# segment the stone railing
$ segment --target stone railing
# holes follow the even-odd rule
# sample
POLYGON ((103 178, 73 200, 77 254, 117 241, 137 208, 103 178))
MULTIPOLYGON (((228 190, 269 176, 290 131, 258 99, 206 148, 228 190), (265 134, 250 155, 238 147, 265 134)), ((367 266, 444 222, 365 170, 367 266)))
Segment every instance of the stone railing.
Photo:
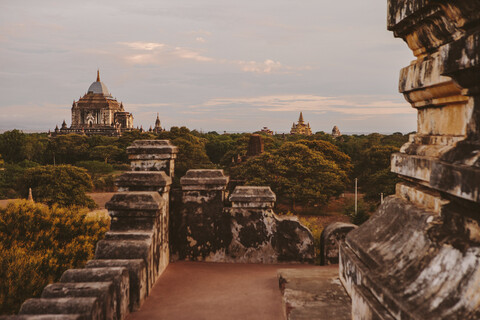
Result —
POLYGON ((392 156, 392 170, 402 178, 396 189, 396 194, 388 198, 371 219, 347 235, 346 240, 340 247, 340 277, 352 298, 354 319, 480 319, 480 176, 480 2, 469 0, 388 0, 388 28, 405 41, 417 58, 400 72, 399 90, 418 112, 418 130, 400 150, 392 156))
POLYGON ((169 210, 169 193, 177 149, 165 140, 136 141, 127 149, 132 165, 132 172, 127 172, 120 176, 116 182, 120 192, 115 194, 106 206, 111 217, 111 226, 104 239, 98 242, 94 260, 88 261, 84 269, 71 269, 64 272, 59 283, 49 284, 43 291, 41 298, 28 299, 22 305, 18 316, 2 317, 8 319, 125 319, 128 313, 139 308, 155 282, 169 263, 169 243, 168 232, 169 210))
POLYGON ((176 244, 172 249, 178 259, 219 262, 273 263, 282 262, 312 262, 314 257, 313 237, 310 231, 293 217, 281 218, 275 215, 272 209, 276 199, 275 194, 267 187, 236 187, 230 197, 233 207, 225 207, 225 191, 229 178, 223 175, 223 170, 189 170, 185 176, 181 178, 182 192, 182 203, 174 218, 176 227, 175 231, 179 236, 176 244))

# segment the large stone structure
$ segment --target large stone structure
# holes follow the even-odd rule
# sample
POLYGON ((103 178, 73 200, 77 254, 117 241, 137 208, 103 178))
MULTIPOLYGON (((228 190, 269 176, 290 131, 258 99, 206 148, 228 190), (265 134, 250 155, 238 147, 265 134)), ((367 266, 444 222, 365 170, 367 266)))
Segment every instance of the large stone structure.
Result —
POLYGON ((302 112, 300 112, 300 114, 299 119, 297 124, 293 123, 292 126, 290 133, 291 134, 308 135, 312 135, 312 132, 309 123, 305 124, 302 112))
POLYGON ((86 94, 77 101, 73 102, 71 110, 72 116, 70 129, 64 121, 60 129, 56 128, 53 134, 66 134, 73 133, 91 135, 101 135, 116 136, 121 135, 122 132, 134 130, 133 125, 133 115, 125 111, 123 103, 119 102, 109 93, 108 89, 104 83, 100 81, 99 71, 97 71, 97 80, 91 84, 86 94))
POLYGON ((469 0, 388 0, 388 28, 398 37, 404 39, 417 58, 400 72, 399 89, 418 112, 418 130, 400 150, 392 156, 392 170, 402 178, 396 189, 396 194, 388 198, 373 217, 359 228, 350 232, 340 247, 340 273, 342 281, 352 298, 353 307, 352 312, 353 319, 480 319, 480 80, 480 2, 469 0))

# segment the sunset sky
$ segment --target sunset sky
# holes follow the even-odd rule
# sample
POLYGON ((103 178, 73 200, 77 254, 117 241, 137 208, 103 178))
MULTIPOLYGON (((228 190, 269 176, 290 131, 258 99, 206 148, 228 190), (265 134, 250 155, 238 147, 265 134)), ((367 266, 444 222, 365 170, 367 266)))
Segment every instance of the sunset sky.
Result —
POLYGON ((83 95, 96 77, 97 69, 112 95, 124 103, 125 109, 134 114, 134 125, 146 128, 153 125, 158 111, 163 127, 182 126, 204 131, 251 132, 266 126, 277 132, 288 132, 301 111, 313 130, 330 132, 335 124, 344 132, 408 132, 416 130, 416 113, 398 92, 398 75, 401 68, 409 64, 413 57, 405 43, 386 30, 386 0, 345 0, 341 1, 311 0, 248 0, 240 1, 218 0, 137 1, 111 0, 105 1, 7 0, 0 3, 0 131, 16 128, 26 131, 48 131, 64 120, 71 125, 71 103, 83 95))

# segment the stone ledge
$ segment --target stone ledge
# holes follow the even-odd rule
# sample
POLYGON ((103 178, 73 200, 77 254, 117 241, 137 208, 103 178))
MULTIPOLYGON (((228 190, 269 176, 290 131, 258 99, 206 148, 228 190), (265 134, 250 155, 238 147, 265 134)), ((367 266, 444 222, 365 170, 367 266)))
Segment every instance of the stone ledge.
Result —
POLYGON ((187 171, 187 173, 179 180, 182 186, 182 190, 211 190, 224 189, 227 184, 228 184, 229 178, 228 176, 224 176, 223 170, 219 169, 192 169, 187 171))
POLYGON ((126 172, 121 175, 116 179, 115 183, 118 188, 119 186, 119 191, 130 191, 130 189, 135 189, 131 191, 157 191, 160 189, 171 185, 172 179, 163 171, 132 171, 130 172, 126 172), (157 190, 150 190, 148 190, 153 188, 157 190))
POLYGON ((119 319, 124 319, 128 313, 128 308, 130 299, 129 296, 129 274, 127 269, 123 267, 111 267, 107 268, 74 269, 65 270, 60 279, 60 282, 66 283, 91 282, 101 282, 112 281, 113 283, 117 298, 117 305, 116 314, 119 319))
POLYGON ((151 159, 157 155, 169 155, 169 158, 175 158, 178 152, 178 148, 171 144, 169 140, 135 140, 131 146, 127 147, 127 152, 129 156, 129 159, 135 158, 136 155, 138 159, 145 159, 141 156, 151 156, 147 159, 151 159))
POLYGON ((146 266, 144 260, 140 259, 132 259, 128 260, 122 259, 115 260, 109 259, 103 259, 101 260, 91 260, 87 262, 86 267, 87 268, 120 267, 124 267, 128 269, 129 273, 130 287, 130 311, 135 311, 139 309, 142 304, 148 293, 147 274, 146 266))
POLYGON ((273 192, 270 187, 264 186, 237 186, 229 198, 232 203, 232 207, 240 207, 263 208, 273 208, 274 204, 276 200, 276 196, 273 192))
POLYGON ((98 299, 94 297, 83 297, 81 298, 77 297, 75 298, 65 298, 47 299, 39 298, 29 299, 24 302, 20 308, 19 315, 25 315, 29 314, 33 315, 46 314, 81 314, 83 317, 94 320, 100 320, 104 319, 104 315, 100 306, 98 299))
POLYGON ((155 216, 159 214, 162 207, 163 207, 165 200, 156 192, 138 191, 136 192, 122 192, 114 194, 110 201, 106 203, 106 208, 113 214, 118 216, 123 214, 124 211, 127 216, 129 211, 136 211, 135 215, 151 216, 155 216))
POLYGON ((117 299, 113 284, 112 282, 87 282, 85 283, 56 283, 48 285, 45 287, 42 293, 42 298, 47 298, 82 297, 94 297, 98 298, 105 319, 117 319, 116 312, 116 301, 117 299))
POLYGON ((282 301, 287 320, 303 320, 309 319, 328 320, 332 319, 339 320, 343 320, 351 319, 351 300, 339 280, 338 267, 315 267, 317 268, 299 269, 279 269, 277 273, 280 289, 282 293, 282 301))
POLYGON ((0 316, 0 320, 87 320, 92 319, 80 314, 45 314, 43 315, 18 315, 0 316))

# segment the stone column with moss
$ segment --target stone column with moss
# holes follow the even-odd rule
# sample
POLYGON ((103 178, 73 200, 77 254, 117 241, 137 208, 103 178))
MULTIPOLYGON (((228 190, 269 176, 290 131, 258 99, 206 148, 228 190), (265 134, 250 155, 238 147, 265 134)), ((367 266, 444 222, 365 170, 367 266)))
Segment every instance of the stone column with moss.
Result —
POLYGON ((345 243, 340 246, 340 277, 352 298, 354 319, 480 319, 480 211, 480 2, 469 0, 388 0, 388 28, 395 36, 403 39, 413 52, 416 59, 400 71, 399 90, 418 113, 417 131, 392 159, 392 170, 403 179, 396 187, 396 194, 388 198, 371 219, 347 235, 345 243))

